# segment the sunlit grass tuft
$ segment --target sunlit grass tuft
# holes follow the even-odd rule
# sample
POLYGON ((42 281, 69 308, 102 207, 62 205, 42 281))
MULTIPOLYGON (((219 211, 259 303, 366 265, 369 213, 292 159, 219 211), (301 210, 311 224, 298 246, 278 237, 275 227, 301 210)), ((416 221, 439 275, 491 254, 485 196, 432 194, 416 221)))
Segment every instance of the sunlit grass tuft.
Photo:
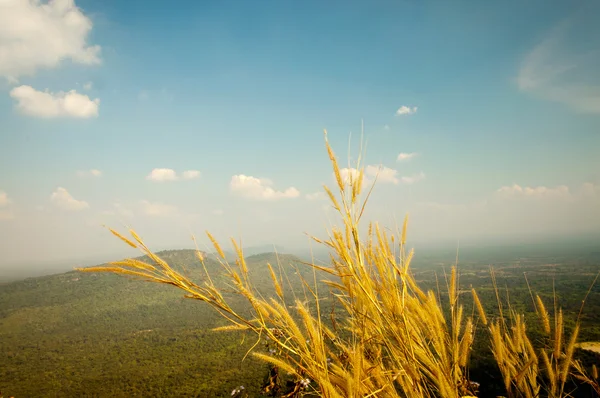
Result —
POLYGON ((571 374, 598 389, 597 369, 590 377, 573 356, 580 324, 569 337, 564 335, 562 310, 555 308, 553 329, 543 301, 538 295, 534 303, 550 342, 547 348, 536 351, 528 337, 524 316, 517 313, 508 304, 507 317, 492 273, 500 315, 492 319, 487 315, 476 291, 471 290, 478 319, 468 316, 459 297, 459 273, 456 266, 452 267, 447 283, 448 304, 442 304, 439 292, 421 290, 409 268, 415 251, 406 251, 408 217, 404 221, 400 235, 389 234, 377 224, 370 224, 366 236, 360 237, 359 227, 370 192, 362 200, 364 170, 360 158, 355 166, 359 174, 344 181, 335 154, 325 136, 325 143, 337 185, 338 197, 326 186, 325 190, 341 221, 341 227, 332 227, 328 239, 312 238, 318 243, 327 246, 332 252, 330 265, 309 264, 313 269, 313 284, 301 279, 304 297, 284 297, 283 274, 289 280, 285 269, 279 263, 280 276, 268 265, 275 295, 265 298, 252 286, 240 243, 232 241, 237 257, 235 265, 229 264, 220 245, 211 234, 207 234, 219 256, 219 261, 234 293, 244 298, 252 309, 250 314, 236 312, 206 270, 204 255, 198 251, 206 276, 203 284, 197 284, 178 272, 149 250, 135 231, 129 230, 132 240, 111 229, 113 234, 130 246, 139 248, 152 261, 127 260, 115 262, 103 267, 79 268, 84 272, 107 272, 138 277, 148 281, 172 285, 184 291, 186 297, 208 303, 230 323, 214 331, 242 330, 253 333, 258 340, 251 354, 274 366, 269 390, 278 378, 278 371, 285 371, 297 380, 292 395, 310 391, 324 397, 441 397, 454 398, 477 395, 477 387, 469 379, 468 368, 476 327, 480 322, 489 333, 491 347, 509 397, 539 397, 542 391, 549 397, 563 397, 565 383, 571 374), (322 314, 316 278, 327 278, 324 282, 331 289, 328 293, 343 310, 341 318, 332 310, 330 314, 322 314), (270 348, 267 353, 255 349, 263 338, 270 348))

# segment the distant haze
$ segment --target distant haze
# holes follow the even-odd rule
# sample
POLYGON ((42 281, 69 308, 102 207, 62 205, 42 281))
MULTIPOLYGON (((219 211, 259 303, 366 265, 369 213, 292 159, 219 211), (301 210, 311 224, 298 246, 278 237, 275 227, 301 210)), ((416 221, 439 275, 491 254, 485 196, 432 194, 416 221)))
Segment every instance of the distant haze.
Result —
MULTIPOLYGON (((458 255, 458 264, 471 261, 488 262, 492 265, 494 261, 509 262, 523 257, 556 256, 586 257, 593 256, 600 258, 600 235, 586 235, 573 237, 566 239, 527 240, 519 242, 512 242, 500 241, 465 244, 446 242, 418 242, 408 245, 408 249, 414 249, 416 254, 413 260, 413 266, 430 265, 434 262, 454 263, 458 255)), ((57 262, 15 265, 4 267, 0 277, 0 283, 32 277, 55 274, 70 271, 77 267, 96 265, 129 257, 136 257, 142 254, 136 251, 124 251, 119 253, 105 254, 94 257, 64 259, 57 262)), ((245 257, 263 253, 274 252, 281 254, 292 254, 307 262, 313 261, 317 264, 329 263, 329 258, 330 249, 320 245, 308 249, 304 248, 290 249, 281 246, 263 245, 243 248, 245 257)), ((228 261, 232 261, 237 256, 227 247, 224 251, 228 261)), ((208 252, 212 256, 219 256, 214 252, 208 252)), ((157 247, 156 253, 163 250, 157 247)), ((181 247, 172 249, 190 249, 181 247)))

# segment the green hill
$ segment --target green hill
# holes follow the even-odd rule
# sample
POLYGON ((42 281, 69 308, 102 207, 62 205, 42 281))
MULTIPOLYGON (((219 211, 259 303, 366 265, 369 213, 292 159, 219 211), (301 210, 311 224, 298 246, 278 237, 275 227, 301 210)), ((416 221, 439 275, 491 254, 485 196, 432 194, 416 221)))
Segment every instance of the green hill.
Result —
MULTIPOLYGON (((249 357, 242 363, 246 350, 256 342, 251 338, 243 340, 240 333, 213 333, 210 328, 225 325, 225 321, 206 304, 183 298, 183 292, 173 287, 155 284, 109 274, 72 272, 28 279, 0 285, 0 392, 18 397, 91 396, 127 397, 136 396, 228 396, 235 387, 243 384, 252 396, 257 395, 263 378, 266 374, 266 366, 249 357)), ((312 273, 297 257, 283 254, 266 253, 247 257, 251 276, 259 290, 267 292, 272 285, 266 263, 270 262, 277 270, 277 261, 291 273, 295 272, 290 264, 312 273)), ((204 272, 193 250, 171 250, 156 253, 172 266, 186 273, 196 282, 202 281, 204 272)), ((209 256, 205 263, 210 275, 223 284, 223 267, 209 256)), ((241 308, 246 304, 237 297, 230 297, 232 303, 241 308)))
MULTIPOLYGON (((244 385, 250 396, 258 396, 268 366, 249 357, 242 361, 247 350, 256 342, 252 336, 243 337, 241 333, 216 333, 210 329, 227 323, 206 304, 183 298, 184 293, 176 288, 105 273, 71 272, 27 279, 0 285, 0 390, 8 397, 144 397, 149 396, 210 397, 229 396, 233 388, 244 385)), ((586 251, 586 255, 524 257, 506 254, 493 262, 499 286, 510 288, 510 303, 529 317, 528 329, 537 342, 541 333, 540 324, 534 318, 529 289, 522 273, 527 273, 531 287, 545 299, 551 300, 555 291, 559 305, 563 307, 568 330, 578 315, 583 297, 597 273, 599 264, 597 258, 586 251)), ((291 306, 293 297, 305 297, 299 276, 312 285, 314 271, 297 257, 285 254, 263 253, 245 257, 252 283, 262 295, 274 294, 267 263, 271 263, 278 278, 284 270, 283 285, 287 304, 291 306)), ((504 392, 483 330, 480 326, 474 346, 470 372, 472 379, 481 383, 481 396, 496 396, 504 392)), ((487 312, 493 315, 496 301, 489 273, 488 254, 484 260, 469 258, 460 265, 460 285, 465 294, 473 287, 477 288, 487 312)), ((414 273, 422 288, 435 290, 442 285, 440 300, 444 300, 445 269, 455 260, 450 255, 445 258, 426 258, 414 273)), ((600 284, 596 284, 587 298, 580 335, 582 343, 600 341, 600 284)), ((170 250, 156 253, 196 282, 202 283, 204 271, 193 250, 170 250)), ((206 266, 215 283, 230 292, 220 264, 207 254, 206 266)), ((318 284, 322 315, 328 319, 332 301, 324 284, 318 284)), ((247 308, 244 300, 229 293, 228 300, 237 310, 247 308)), ((577 355, 597 361, 594 353, 578 350, 577 355)), ((470 312, 472 307, 469 293, 460 298, 470 312)), ((341 316, 341 308, 336 306, 336 315, 341 316)), ((323 274, 317 274, 317 281, 325 278, 323 274)))

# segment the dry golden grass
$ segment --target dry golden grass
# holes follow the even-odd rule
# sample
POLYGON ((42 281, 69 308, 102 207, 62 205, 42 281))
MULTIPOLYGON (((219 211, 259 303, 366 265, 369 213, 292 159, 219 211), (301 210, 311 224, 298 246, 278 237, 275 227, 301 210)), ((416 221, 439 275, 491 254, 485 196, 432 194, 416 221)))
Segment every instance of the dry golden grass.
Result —
POLYGON ((600 354, 600 342, 584 342, 577 344, 576 348, 578 348, 600 354))
MULTIPOLYGON (((406 249, 407 218, 400 233, 390 235, 376 224, 370 224, 365 238, 359 237, 359 226, 370 192, 361 200, 364 170, 360 158, 356 167, 359 171, 358 178, 342 179, 337 159, 325 136, 326 147, 336 180, 339 197, 325 187, 333 208, 341 215, 342 227, 332 227, 327 240, 312 238, 332 250, 330 266, 312 264, 315 284, 303 280, 305 297, 292 297, 294 305, 284 298, 282 268, 279 275, 269 266, 275 297, 263 298, 251 285, 241 247, 233 241, 238 258, 235 265, 229 264, 220 245, 211 234, 207 234, 221 258, 221 264, 235 293, 245 298, 253 310, 250 316, 238 313, 229 305, 204 266, 205 283, 197 284, 175 270, 148 249, 134 231, 130 230, 131 240, 111 229, 113 234, 130 246, 138 248, 151 259, 152 263, 128 260, 113 263, 109 266, 78 269, 84 272, 108 272, 139 277, 148 281, 173 285, 183 290, 187 297, 205 302, 219 312, 231 325, 217 330, 243 330, 253 333, 259 341, 266 338, 274 348, 269 354, 253 351, 253 355, 296 377, 297 391, 308 390, 324 397, 436 397, 456 398, 476 395, 467 371, 476 326, 480 322, 488 329, 493 352, 502 374, 509 397, 537 397, 542 389, 552 397, 564 396, 564 384, 574 365, 579 377, 592 380, 572 358, 578 329, 567 339, 563 337, 562 312, 555 312, 553 345, 549 349, 536 352, 527 336, 524 317, 509 308, 506 320, 500 294, 496 288, 501 317, 491 320, 486 315, 476 292, 471 290, 479 318, 468 317, 459 299, 459 274, 455 265, 447 279, 448 307, 444 308, 439 298, 440 292, 422 291, 411 273, 410 265, 414 252, 406 249), (332 315, 326 323, 318 300, 317 275, 333 276, 327 283, 333 296, 344 309, 346 316, 341 320, 332 315), (307 301, 316 303, 314 309, 309 308, 307 301)), ((541 300, 537 297, 537 308, 547 333, 551 333, 549 317, 541 300)), ((203 255, 198 250, 198 258, 204 263, 203 255)))
MULTIPOLYGON (((569 375, 590 385, 600 394, 597 373, 591 376, 586 372, 581 363, 573 358, 580 329, 579 316, 577 319, 575 327, 568 339, 564 335, 564 322, 562 309, 558 308, 556 302, 556 295, 554 295, 554 316, 553 323, 543 301, 540 296, 536 294, 533 304, 547 338, 547 344, 536 352, 527 334, 524 315, 516 313, 507 301, 509 317, 501 316, 488 327, 493 355, 501 372, 508 397, 521 397, 532 398, 542 396, 552 398, 571 397, 570 392, 564 391, 569 375)), ((492 268, 491 273, 498 304, 499 313, 503 314, 503 307, 500 293, 496 284, 494 271, 492 268)), ((582 309, 589 294, 598 277, 595 278, 582 303, 582 309)), ((479 309, 479 302, 477 297, 474 301, 479 309)), ((534 296, 530 289, 532 300, 534 296)))

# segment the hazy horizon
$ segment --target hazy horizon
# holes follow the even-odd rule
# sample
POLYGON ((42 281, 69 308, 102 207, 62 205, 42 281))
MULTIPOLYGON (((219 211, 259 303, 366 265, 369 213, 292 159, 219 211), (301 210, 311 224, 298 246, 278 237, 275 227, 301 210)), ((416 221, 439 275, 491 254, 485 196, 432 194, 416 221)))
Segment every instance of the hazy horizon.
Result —
MULTIPOLYGON (((422 264, 432 265, 431 261, 454 263, 457 253, 459 269, 463 263, 473 261, 484 262, 487 257, 499 262, 514 261, 522 257, 551 256, 581 256, 585 257, 593 254, 600 255, 600 248, 597 244, 600 240, 600 235, 587 235, 565 239, 556 238, 532 239, 521 241, 489 241, 485 243, 477 242, 441 242, 433 243, 425 241, 421 242, 408 242, 408 246, 416 252, 412 265, 417 268, 422 264)), ((71 271, 76 267, 84 267, 97 265, 116 260, 141 256, 140 250, 124 247, 119 251, 102 253, 96 256, 68 258, 46 262, 7 264, 0 275, 0 284, 25 278, 51 275, 71 271)), ((328 249, 321 245, 293 248, 270 245, 244 247, 245 258, 256 254, 276 251, 279 254, 293 255, 307 261, 313 260, 318 263, 329 259, 328 249)), ((149 248, 157 253, 172 250, 194 250, 193 244, 188 246, 154 247, 149 248)), ((223 250, 234 256, 232 247, 223 245, 223 250)), ((206 247, 204 251, 216 255, 212 247, 206 247)))
POLYGON ((408 241, 419 247, 528 244, 558 241, 600 243, 600 52, 599 2, 589 1, 548 1, 486 3, 433 1, 394 3, 251 2, 227 1, 222 3, 182 2, 175 7, 164 2, 66 0, 50 2, 19 0, 0 3, 0 60, 0 274, 19 266, 34 268, 67 261, 135 255, 101 225, 123 231, 131 225, 153 249, 192 248, 191 232, 198 236, 205 250, 204 230, 210 231, 227 248, 232 235, 248 246, 275 244, 296 252, 312 247, 304 233, 326 238, 326 228, 337 222, 321 185, 336 189, 323 138, 324 128, 347 176, 354 171, 348 165, 349 136, 351 158, 356 159, 364 119, 366 188, 380 174, 364 219, 393 229, 409 213, 408 241))

